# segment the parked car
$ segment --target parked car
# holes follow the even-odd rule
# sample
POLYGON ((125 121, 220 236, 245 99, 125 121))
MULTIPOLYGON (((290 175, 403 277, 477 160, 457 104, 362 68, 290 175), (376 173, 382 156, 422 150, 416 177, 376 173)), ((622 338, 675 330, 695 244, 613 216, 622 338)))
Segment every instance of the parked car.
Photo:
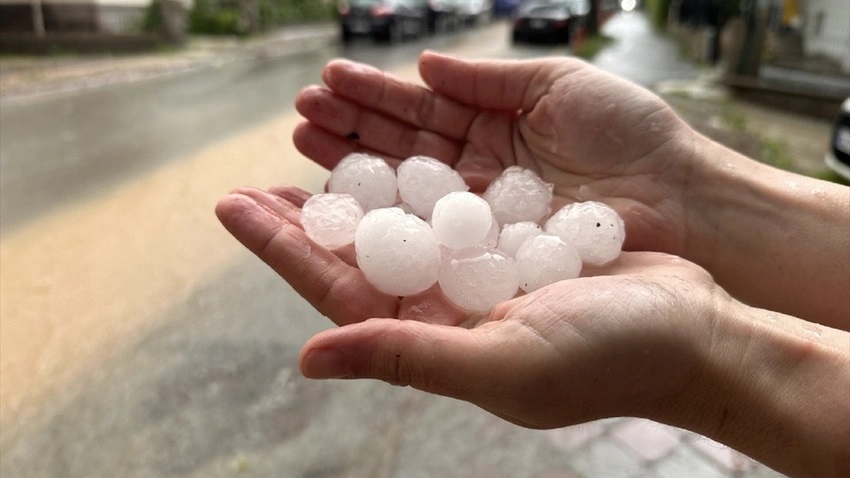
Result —
POLYGON ((521 0, 493 0, 493 15, 499 17, 509 17, 514 14, 515 11, 521 2, 521 0))
POLYGON ((569 43, 574 32, 585 19, 589 11, 589 5, 588 0, 524 0, 517 9, 513 19, 512 38, 514 42, 520 42, 532 40, 551 41, 562 43, 569 43))
POLYGON ((373 36, 376 40, 392 42, 399 41, 407 37, 418 37, 426 32, 427 24, 427 10, 422 2, 417 0, 341 0, 338 5, 342 42, 348 42, 354 37, 360 35, 373 36))
POLYGON ((467 26, 486 23, 491 20, 493 13, 493 4, 492 0, 449 0, 456 8, 455 12, 460 23, 467 26))
POLYGON ((826 164, 834 171, 849 181, 850 181, 850 96, 842 104, 840 113, 836 119, 831 140, 830 148, 825 157, 826 164))
POLYGON ((425 5, 427 9, 427 24, 429 33, 435 33, 439 31, 453 31, 459 26, 459 18, 457 14, 457 7, 454 0, 415 0, 425 5))

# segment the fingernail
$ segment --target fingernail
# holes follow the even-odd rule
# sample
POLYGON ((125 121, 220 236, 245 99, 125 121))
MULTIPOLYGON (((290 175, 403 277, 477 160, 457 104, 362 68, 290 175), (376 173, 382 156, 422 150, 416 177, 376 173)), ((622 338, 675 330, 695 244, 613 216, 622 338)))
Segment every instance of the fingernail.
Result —
POLYGON ((302 372, 306 377, 317 379, 342 378, 348 377, 351 375, 345 355, 337 349, 319 349, 310 352, 304 359, 302 372))

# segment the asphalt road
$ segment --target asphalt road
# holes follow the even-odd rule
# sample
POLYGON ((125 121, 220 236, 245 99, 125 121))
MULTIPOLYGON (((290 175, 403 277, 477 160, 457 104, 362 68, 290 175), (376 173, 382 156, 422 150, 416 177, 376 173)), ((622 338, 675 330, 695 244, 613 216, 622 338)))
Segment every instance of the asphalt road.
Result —
MULTIPOLYGON (((347 56, 414 80, 417 53, 425 47, 465 56, 511 58, 568 54, 563 46, 514 47, 508 43, 507 24, 497 23, 481 29, 389 47, 365 41, 281 58, 253 59, 191 73, 4 105, 0 112, 0 288, 0 350, 0 475, 7 477, 291 476, 295 477, 538 476, 570 467, 569 457, 558 449, 556 435, 516 428, 470 405, 376 383, 313 382, 300 377, 295 364, 302 342, 330 324, 223 231, 212 214, 216 199, 236 185, 294 183, 318 192, 327 174, 299 156, 288 136, 299 120, 291 105, 299 88, 318 81, 321 66, 332 57, 347 56)), ((669 51, 666 70, 657 64, 634 79, 647 85, 664 78, 693 76, 693 69, 677 61, 676 48, 653 36, 642 22, 625 21, 620 32, 669 51)), ((599 61, 623 68, 623 62, 602 54, 599 61)), ((631 51, 626 53, 639 65, 641 55, 631 51)))

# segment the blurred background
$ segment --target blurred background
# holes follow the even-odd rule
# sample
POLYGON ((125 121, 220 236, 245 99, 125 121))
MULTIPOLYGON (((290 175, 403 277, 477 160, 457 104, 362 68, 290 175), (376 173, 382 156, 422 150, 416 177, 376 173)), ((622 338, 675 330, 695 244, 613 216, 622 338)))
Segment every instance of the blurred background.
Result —
POLYGON ((222 229, 212 212, 217 199, 236 186, 290 183, 318 193, 329 174, 300 155, 291 144, 290 134, 299 120, 292 101, 300 88, 320 81, 320 69, 330 59, 345 56, 417 82, 416 58, 426 48, 471 58, 519 58, 577 56, 658 92, 696 129, 752 157, 781 168, 846 184, 850 169, 850 121, 839 105, 850 95, 850 2, 843 0, 355 0, 0 0, 0 474, 5 478, 30 477, 639 477, 767 477, 780 475, 738 453, 692 433, 643 420, 615 418, 557 430, 533 431, 512 426, 469 404, 370 382, 315 382, 300 377, 295 359, 303 342, 330 324, 222 229))

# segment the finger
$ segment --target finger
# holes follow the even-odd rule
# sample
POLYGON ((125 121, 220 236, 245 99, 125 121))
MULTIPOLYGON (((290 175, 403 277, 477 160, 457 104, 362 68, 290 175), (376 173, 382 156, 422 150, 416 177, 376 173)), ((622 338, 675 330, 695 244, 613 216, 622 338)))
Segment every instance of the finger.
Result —
POLYGON ((530 110, 535 106, 540 98, 545 95, 553 82, 566 74, 577 71, 586 66, 583 61, 572 59, 511 60, 490 60, 470 61, 426 51, 420 56, 419 67, 422 78, 435 93, 444 95, 462 104, 480 108, 505 111, 530 110))
POLYGON ((256 188, 248 187, 240 187, 233 190, 230 194, 237 194, 249 197, 259 204, 269 209, 291 223, 303 229, 301 222, 301 208, 277 195, 266 192, 256 188))
MULTIPOLYGON (((304 122, 295 127, 293 134, 293 143, 300 152, 324 168, 331 170, 348 154, 356 152, 362 152, 382 156, 377 152, 361 147, 355 142, 331 133, 309 122, 304 122)), ((397 158, 383 157, 390 165, 396 165, 401 161, 397 158)))
MULTIPOLYGON (((234 193, 239 194, 243 194, 253 199, 262 205, 281 215, 285 219, 304 230, 301 220, 301 207, 311 195, 311 194, 298 188, 285 186, 281 188, 284 195, 295 196, 295 200, 300 202, 300 206, 298 206, 280 196, 254 188, 237 188, 234 193)), ((350 266, 356 266, 356 256, 353 244, 334 249, 332 252, 350 266)))
MULTIPOLYGON (((543 340, 525 331, 514 323, 502 323, 503 327, 512 329, 504 333, 497 328, 498 324, 489 324, 477 329, 471 329, 391 319, 372 319, 362 323, 322 332, 310 339, 303 348, 300 357, 300 369, 307 378, 371 378, 402 386, 409 386, 429 392, 492 406, 499 400, 510 400, 512 388, 508 381, 521 381, 518 362, 533 363, 538 357, 532 342, 543 340), (514 349, 505 345, 525 343, 529 352, 519 360, 514 349)), ((539 350, 547 350, 540 343, 539 350)))
POLYGON ((216 214, 226 229, 238 240, 280 275, 303 297, 321 313, 340 325, 358 322, 377 315, 391 317, 396 315, 398 299, 376 291, 365 279, 360 270, 347 264, 333 253, 311 241, 301 228, 286 219, 275 210, 245 194, 231 194, 220 200, 216 207, 216 214))
POLYGON ((459 104, 441 95, 435 95, 432 91, 401 79, 370 66, 345 60, 336 60, 329 63, 323 71, 322 77, 326 85, 338 95, 363 106, 404 122, 417 128, 427 130, 454 140, 462 140, 478 114, 477 110, 459 104))
POLYGON ((304 203, 313 195, 311 193, 295 186, 287 185, 279 185, 269 188, 269 193, 277 196, 289 202, 298 208, 303 208, 304 203))
POLYGON ((459 157, 461 150, 460 144, 443 136, 397 120, 319 87, 308 87, 301 92, 296 99, 296 109, 309 121, 319 127, 342 138, 357 138, 356 144, 383 154, 402 159, 418 154, 432 156, 451 164, 459 157))

